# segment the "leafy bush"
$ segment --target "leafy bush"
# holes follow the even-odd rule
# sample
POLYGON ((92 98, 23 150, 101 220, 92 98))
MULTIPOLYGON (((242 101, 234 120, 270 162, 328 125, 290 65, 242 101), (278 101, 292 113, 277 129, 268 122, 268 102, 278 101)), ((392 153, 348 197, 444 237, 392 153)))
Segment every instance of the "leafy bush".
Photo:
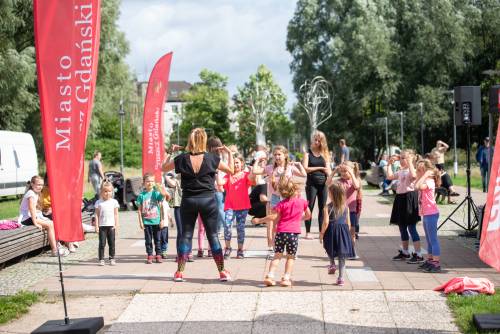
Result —
MULTIPOLYGON (((89 139, 87 143, 85 160, 92 160, 94 151, 99 150, 102 154, 102 160, 107 164, 116 166, 120 166, 120 140, 105 138, 101 139, 89 139)), ((142 149, 141 144, 139 141, 128 138, 124 138, 124 166, 127 167, 141 168, 142 160, 142 149)))

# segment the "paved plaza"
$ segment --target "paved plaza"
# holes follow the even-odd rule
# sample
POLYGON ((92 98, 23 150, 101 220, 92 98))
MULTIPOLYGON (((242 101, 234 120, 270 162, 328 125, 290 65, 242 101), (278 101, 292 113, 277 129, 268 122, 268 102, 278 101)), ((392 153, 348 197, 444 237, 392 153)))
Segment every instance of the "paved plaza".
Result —
MULTIPOLYGON (((431 290, 451 278, 459 276, 484 277, 500 285, 500 275, 479 260, 472 240, 456 236, 460 232, 454 224, 448 222, 440 232, 441 239, 443 272, 438 274, 423 273, 414 265, 391 261, 399 246, 398 227, 388 225, 392 199, 378 196, 376 190, 365 190, 358 253, 362 259, 347 262, 347 274, 345 287, 335 286, 336 277, 327 273, 327 257, 317 238, 318 226, 313 224, 314 240, 300 240, 299 255, 293 274, 292 288, 264 287, 262 283, 268 263, 266 256, 266 228, 249 226, 246 230, 246 258, 240 261, 234 252, 226 264, 233 276, 233 282, 222 283, 218 281, 216 268, 212 258, 202 258, 187 264, 184 283, 173 283, 172 276, 176 269, 175 256, 175 229, 170 229, 169 258, 160 264, 145 265, 144 241, 136 220, 136 212, 120 212, 121 228, 117 242, 117 266, 96 266, 97 240, 95 234, 87 234, 88 239, 77 253, 64 258, 65 289, 69 297, 69 312, 71 317, 103 315, 107 324, 102 333, 198 333, 206 327, 230 333, 324 332, 329 333, 448 333, 457 331, 443 296, 431 290)), ((38 256, 0 271, 1 293, 12 294, 20 288, 47 292, 48 300, 33 307, 29 314, 16 321, 0 327, 2 333, 28 333, 47 319, 63 318, 63 311, 58 296, 60 292, 56 261, 45 256, 38 256)), ((473 196, 478 204, 484 203, 485 193, 474 192, 473 196)), ((442 220, 455 206, 440 206, 442 220)), ((466 211, 458 210, 457 220, 463 220, 466 211)), ((423 229, 419 223, 419 231, 423 237, 423 229)), ((278 275, 285 268, 282 262, 278 275)), ((196 249, 196 238, 192 246, 196 249)))

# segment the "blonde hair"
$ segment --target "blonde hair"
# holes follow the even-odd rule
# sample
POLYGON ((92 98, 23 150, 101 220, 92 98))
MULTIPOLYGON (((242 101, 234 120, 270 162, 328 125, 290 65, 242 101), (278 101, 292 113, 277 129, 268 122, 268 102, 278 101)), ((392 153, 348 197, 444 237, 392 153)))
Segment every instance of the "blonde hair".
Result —
POLYGON ((346 198, 345 191, 341 184, 338 182, 334 182, 329 186, 328 190, 331 201, 332 209, 333 214, 334 212, 334 217, 337 218, 341 216, 344 212, 346 207, 346 198))
POLYGON ((441 180, 440 173, 439 171, 429 159, 422 159, 417 162, 417 167, 418 169, 418 165, 423 164, 425 172, 426 171, 432 171, 433 173, 431 177, 433 178, 435 182, 435 186, 438 187, 441 185, 441 180))
MULTIPOLYGON (((274 147, 273 151, 273 155, 277 152, 281 152, 285 157, 284 172, 285 170, 285 173, 289 163, 289 156, 287 148, 281 145, 278 145, 274 147)), ((273 189, 277 189, 278 184, 277 184, 274 173, 274 169, 278 167, 276 161, 274 161, 273 168, 273 172, 271 176, 271 182, 273 189)))
POLYGON ((111 188, 112 193, 114 193, 114 188, 113 184, 109 181, 108 182, 107 180, 102 182, 100 192, 100 197, 103 198, 103 196, 105 188, 111 188))
POLYGON ((41 176, 37 175, 35 175, 28 181, 25 189, 25 193, 26 193, 30 190, 33 190, 33 185, 38 181, 36 180, 41 180, 43 183, 44 179, 41 176))
POLYGON ((321 131, 317 130, 312 134, 312 138, 314 141, 314 138, 318 138, 320 143, 320 149, 319 147, 320 154, 328 165, 330 161, 330 156, 326 137, 324 133, 321 131))
POLYGON ((283 198, 290 198, 296 195, 298 191, 298 186, 289 178, 284 175, 280 177, 278 184, 278 190, 280 194, 283 198))
POLYGON ((153 173, 148 172, 144 174, 143 177, 143 182, 147 182, 145 181, 149 178, 151 178, 155 179, 155 177, 153 173))
POLYGON ((205 152, 207 147, 207 135, 204 129, 202 128, 194 128, 190 133, 188 138, 188 142, 185 150, 191 153, 196 153, 205 152))

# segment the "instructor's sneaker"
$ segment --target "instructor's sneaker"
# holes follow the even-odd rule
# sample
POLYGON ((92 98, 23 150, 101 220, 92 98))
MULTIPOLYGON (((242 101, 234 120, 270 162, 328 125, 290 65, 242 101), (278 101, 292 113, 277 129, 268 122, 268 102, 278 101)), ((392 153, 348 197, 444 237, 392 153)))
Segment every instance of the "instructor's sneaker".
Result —
POLYGON ((406 262, 409 264, 418 264, 424 262, 424 258, 413 252, 411 258, 406 262))
POLYGON ((397 251, 399 252, 398 255, 395 256, 391 259, 394 261, 405 261, 410 259, 410 255, 408 254, 403 254, 405 253, 401 250, 397 251))
POLYGON ((173 277, 174 282, 183 282, 185 281, 183 277, 183 273, 179 271, 176 271, 174 275, 174 279, 173 277))
POLYGON ((219 280, 222 282, 231 281, 232 279, 230 274, 228 270, 224 270, 219 273, 220 275, 219 280))

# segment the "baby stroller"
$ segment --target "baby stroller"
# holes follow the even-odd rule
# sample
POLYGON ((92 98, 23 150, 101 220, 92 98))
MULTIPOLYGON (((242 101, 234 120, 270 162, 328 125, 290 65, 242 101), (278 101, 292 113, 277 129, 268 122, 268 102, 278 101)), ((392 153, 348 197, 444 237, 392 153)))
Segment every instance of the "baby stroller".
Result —
POLYGON ((121 208, 126 208, 126 205, 123 197, 125 181, 122 173, 115 171, 108 171, 104 173, 105 179, 112 183, 113 186, 115 191, 114 197, 118 202, 119 203, 121 208))

